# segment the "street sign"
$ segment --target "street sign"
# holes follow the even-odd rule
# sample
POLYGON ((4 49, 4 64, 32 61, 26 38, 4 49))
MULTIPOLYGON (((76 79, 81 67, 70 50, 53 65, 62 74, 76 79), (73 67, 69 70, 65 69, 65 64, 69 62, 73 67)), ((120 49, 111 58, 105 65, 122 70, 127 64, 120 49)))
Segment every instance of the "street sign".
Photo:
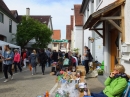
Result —
POLYGON ((68 43, 68 40, 52 40, 52 42, 63 43, 68 43))

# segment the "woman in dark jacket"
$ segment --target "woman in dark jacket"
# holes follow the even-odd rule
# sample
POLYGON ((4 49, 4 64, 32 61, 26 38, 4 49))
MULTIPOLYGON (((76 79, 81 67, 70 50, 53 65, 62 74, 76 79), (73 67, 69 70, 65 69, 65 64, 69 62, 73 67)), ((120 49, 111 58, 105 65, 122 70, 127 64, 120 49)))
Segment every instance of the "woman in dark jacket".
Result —
POLYGON ((44 50, 45 49, 41 49, 40 51, 39 58, 40 63, 43 75, 44 75, 45 67, 45 65, 47 62, 48 57, 44 50))
POLYGON ((36 61, 37 57, 36 50, 33 50, 33 51, 30 56, 30 61, 32 68, 32 75, 36 74, 36 68, 37 62, 36 61))

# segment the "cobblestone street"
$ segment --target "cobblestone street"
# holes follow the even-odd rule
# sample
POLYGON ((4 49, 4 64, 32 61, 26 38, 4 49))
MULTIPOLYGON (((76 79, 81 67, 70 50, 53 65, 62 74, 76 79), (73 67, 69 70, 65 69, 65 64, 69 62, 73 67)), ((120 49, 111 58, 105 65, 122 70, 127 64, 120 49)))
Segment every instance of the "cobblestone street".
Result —
MULTIPOLYGON (((50 68, 46 68, 46 70, 45 75, 42 75, 40 67, 36 66, 38 67, 38 71, 37 74, 32 76, 30 70, 29 72, 28 68, 26 69, 21 73, 17 73, 14 75, 14 79, 12 80, 8 80, 10 81, 6 83, 2 82, 4 81, 4 78, 1 78, 0 81, 0 97, 37 97, 39 95, 43 95, 45 91, 46 93, 47 89, 49 91, 52 89, 55 84, 55 76, 50 76, 50 68)), ((1 76, 3 76, 2 74, 1 76)))

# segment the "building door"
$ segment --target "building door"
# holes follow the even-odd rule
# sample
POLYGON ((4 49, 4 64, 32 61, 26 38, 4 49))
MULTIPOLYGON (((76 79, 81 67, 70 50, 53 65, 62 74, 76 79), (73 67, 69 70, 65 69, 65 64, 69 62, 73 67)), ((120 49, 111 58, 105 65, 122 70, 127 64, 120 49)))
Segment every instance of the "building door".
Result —
POLYGON ((118 36, 118 31, 115 29, 114 29, 109 32, 111 32, 110 35, 111 41, 110 39, 111 43, 110 41, 110 46, 111 52, 110 50, 110 55, 111 59, 110 57, 111 61, 111 63, 110 61, 111 65, 111 69, 110 67, 111 71, 114 69, 116 63, 117 64, 118 63, 117 56, 117 47, 116 43, 118 36))

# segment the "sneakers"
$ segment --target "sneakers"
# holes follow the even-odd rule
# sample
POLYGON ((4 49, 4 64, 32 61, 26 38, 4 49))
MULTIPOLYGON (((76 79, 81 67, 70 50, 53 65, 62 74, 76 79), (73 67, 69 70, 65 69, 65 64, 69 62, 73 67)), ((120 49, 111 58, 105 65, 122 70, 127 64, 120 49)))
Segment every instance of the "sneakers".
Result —
POLYGON ((33 73, 32 75, 34 75, 33 73))
POLYGON ((8 82, 8 80, 7 78, 4 82, 4 83, 8 82))
POLYGON ((26 68, 26 66, 23 66, 23 68, 26 68))
POLYGON ((13 80, 13 76, 11 76, 11 80, 13 80))

